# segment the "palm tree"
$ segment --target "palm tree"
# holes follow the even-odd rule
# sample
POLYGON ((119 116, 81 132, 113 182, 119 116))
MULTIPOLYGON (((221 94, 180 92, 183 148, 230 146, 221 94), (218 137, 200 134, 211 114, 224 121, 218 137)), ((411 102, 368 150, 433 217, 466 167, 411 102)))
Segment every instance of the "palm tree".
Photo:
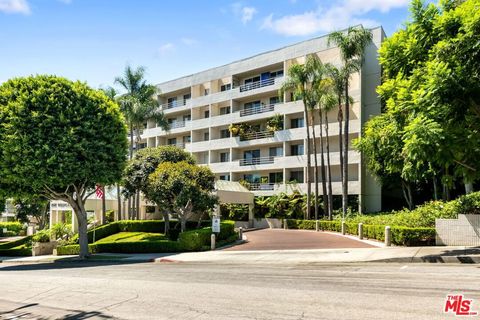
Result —
MULTIPOLYGON (((135 142, 136 147, 141 139, 141 135, 145 121, 151 119, 155 121, 159 126, 165 130, 169 129, 168 122, 163 113, 159 108, 157 97, 158 92, 155 86, 147 84, 145 78, 145 67, 140 67, 133 69, 128 64, 124 71, 123 77, 116 77, 114 82, 124 88, 127 92, 119 98, 121 108, 129 125, 130 133, 130 146, 129 159, 133 159, 134 141, 134 133, 136 137, 135 142)), ((131 216, 134 215, 138 219, 139 201, 139 190, 133 196, 133 202, 132 206, 137 208, 128 214, 131 216)), ((130 204, 129 209, 130 212, 130 204)))
POLYGON ((350 110, 349 95, 349 80, 352 74, 360 71, 362 66, 363 58, 366 47, 372 42, 372 33, 368 30, 361 27, 350 27, 344 32, 335 32, 330 34, 328 42, 334 42, 339 48, 345 71, 344 78, 345 86, 344 90, 345 104, 345 110, 344 133, 343 153, 342 180, 342 207, 343 219, 344 219, 347 211, 348 199, 348 156, 349 134, 349 114, 350 110))
MULTIPOLYGON (((122 203, 120 185, 119 183, 116 184, 117 192, 117 205, 118 209, 117 216, 117 220, 121 220, 122 218, 122 203)), ((105 95, 111 99, 111 100, 116 102, 116 97, 118 93, 115 89, 115 88, 109 86, 105 88, 101 88, 101 89, 105 94, 105 95)), ((105 208, 103 208, 103 211, 105 211, 105 208)))
POLYGON ((306 204, 305 219, 310 218, 311 198, 311 179, 310 175, 311 165, 311 140, 310 135, 309 114, 308 110, 310 89, 309 90, 310 76, 309 71, 305 65, 295 64, 288 69, 287 77, 280 90, 280 96, 283 96, 285 92, 292 91, 295 99, 302 99, 304 107, 304 117, 307 139, 307 156, 306 181, 307 185, 306 204))

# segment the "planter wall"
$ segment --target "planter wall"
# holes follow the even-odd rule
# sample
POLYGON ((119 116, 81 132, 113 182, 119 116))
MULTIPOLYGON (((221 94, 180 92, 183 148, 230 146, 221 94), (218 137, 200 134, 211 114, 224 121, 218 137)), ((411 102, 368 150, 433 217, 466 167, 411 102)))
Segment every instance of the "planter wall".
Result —
POLYGON ((266 218, 261 218, 259 219, 253 219, 253 226, 247 221, 235 221, 235 226, 236 228, 241 227, 245 229, 250 228, 248 227, 259 228, 282 228, 282 219, 266 218))
POLYGON ((57 245, 57 241, 50 241, 52 242, 42 243, 34 243, 32 247, 32 255, 34 256, 49 255, 53 254, 53 250, 55 249, 57 245))
POLYGON ((457 219, 436 219, 435 223, 436 231, 436 245, 459 246, 480 246, 480 215, 465 215, 459 214, 457 219))

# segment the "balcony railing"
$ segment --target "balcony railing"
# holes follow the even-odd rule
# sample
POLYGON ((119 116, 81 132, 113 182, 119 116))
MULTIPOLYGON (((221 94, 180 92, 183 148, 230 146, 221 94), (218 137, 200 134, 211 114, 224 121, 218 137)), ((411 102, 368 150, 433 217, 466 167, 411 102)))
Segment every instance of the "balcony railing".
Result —
POLYGON ((262 80, 255 82, 249 83, 239 86, 239 91, 242 92, 243 92, 256 89, 275 84, 276 80, 277 79, 281 77, 276 77, 278 78, 271 78, 262 80))
POLYGON ((274 190, 275 183, 251 183, 250 186, 249 190, 254 191, 267 191, 274 190))
POLYGON ((178 100, 172 101, 168 103, 163 104, 161 105, 161 109, 169 109, 177 107, 185 106, 190 99, 181 99, 183 100, 178 100))
POLYGON ((274 158, 276 157, 270 156, 268 157, 260 157, 256 158, 244 159, 239 160, 239 164, 240 166, 257 165, 270 164, 274 163, 274 158))
POLYGON ((171 123, 170 122, 169 127, 170 129, 181 128, 185 127, 188 121, 176 121, 171 123))
POLYGON ((240 136, 240 141, 244 141, 260 139, 265 138, 270 138, 274 136, 274 132, 270 131, 259 131, 261 132, 257 132, 247 133, 245 134, 240 136))
POLYGON ((181 149, 184 149, 185 147, 185 143, 177 143, 173 144, 168 144, 171 146, 175 146, 181 149))
POLYGON ((242 110, 240 110, 240 117, 246 116, 263 113, 273 111, 274 109, 274 104, 269 104, 271 105, 262 105, 244 109, 242 110))

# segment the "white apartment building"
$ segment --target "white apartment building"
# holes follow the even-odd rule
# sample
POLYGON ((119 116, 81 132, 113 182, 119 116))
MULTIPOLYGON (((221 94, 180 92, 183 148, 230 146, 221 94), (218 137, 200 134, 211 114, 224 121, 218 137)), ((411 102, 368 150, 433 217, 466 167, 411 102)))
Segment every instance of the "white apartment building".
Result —
MULTIPOLYGON (((279 90, 291 65, 304 63, 306 56, 315 54, 325 63, 341 64, 339 48, 328 46, 328 35, 253 56, 242 60, 156 85, 161 93, 158 97, 162 109, 170 123, 170 130, 164 131, 153 121, 146 122, 139 148, 166 145, 175 145, 188 151, 194 156, 199 164, 208 165, 215 174, 217 179, 235 181, 245 180, 249 182, 251 191, 257 196, 297 190, 306 192, 306 130, 304 126, 302 101, 294 101, 293 95, 287 91, 283 97, 279 97, 279 90), (233 137, 229 130, 230 124, 247 124, 255 132, 233 137), (272 132, 267 129, 267 121, 274 116, 283 118, 283 129, 272 132)), ((381 71, 377 57, 377 52, 385 35, 382 27, 371 29, 374 42, 368 47, 362 71, 352 76, 350 86, 350 94, 354 100, 350 115, 350 141, 360 136, 364 122, 381 111, 380 101, 375 91, 381 80, 381 71)), ((364 168, 361 155, 352 148, 349 152, 349 193, 359 196, 360 210, 377 211, 381 209, 381 189, 364 168)), ((334 194, 341 195, 337 110, 333 110, 328 114, 333 188, 334 194)), ((318 115, 316 115, 317 150, 320 150, 319 129, 318 115)))

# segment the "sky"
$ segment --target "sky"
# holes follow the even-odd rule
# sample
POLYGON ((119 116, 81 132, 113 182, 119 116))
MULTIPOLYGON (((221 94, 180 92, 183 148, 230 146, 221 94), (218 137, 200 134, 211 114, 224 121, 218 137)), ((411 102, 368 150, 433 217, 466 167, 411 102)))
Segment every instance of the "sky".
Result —
POLYGON ((154 84, 173 79, 315 37, 353 25, 362 24, 366 27, 383 26, 388 37, 409 19, 408 0, 266 0, 248 1, 210 0, 206 1, 166 0, 0 0, 0 83, 14 77, 36 74, 52 74, 86 82, 93 87, 113 85, 114 78, 121 75, 126 65, 147 67, 147 81, 154 84))

